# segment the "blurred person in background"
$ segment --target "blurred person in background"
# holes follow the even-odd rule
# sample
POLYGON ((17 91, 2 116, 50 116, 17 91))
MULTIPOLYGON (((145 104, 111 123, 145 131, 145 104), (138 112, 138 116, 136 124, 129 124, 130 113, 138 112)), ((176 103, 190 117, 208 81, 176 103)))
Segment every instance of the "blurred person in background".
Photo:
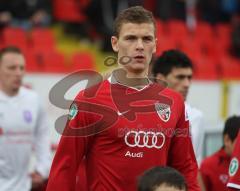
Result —
POLYGON ((154 167, 144 172, 144 174, 139 178, 138 183, 138 191, 187 191, 187 185, 185 179, 182 174, 173 168, 169 167, 165 166, 167 167, 154 167))
POLYGON ((152 69, 152 74, 155 81, 161 80, 167 82, 168 87, 180 93, 183 97, 185 101, 186 112, 188 119, 189 117, 191 136, 194 150, 198 164, 201 162, 203 153, 204 128, 203 120, 203 116, 202 112, 187 103, 187 97, 191 84, 193 72, 193 67, 192 62, 187 55, 179 50, 172 49, 172 50, 163 51, 162 55, 157 58, 153 64, 152 69))
MULTIPOLYGON (((232 116, 227 119, 224 126, 223 135, 223 146, 216 152, 210 156, 203 160, 200 168, 200 172, 203 180, 206 191, 226 191, 227 187, 226 186, 229 178, 228 171, 230 162, 234 147, 234 145, 237 146, 236 142, 236 138, 238 134, 240 127, 240 116, 232 116)), ((235 165, 233 169, 233 171, 237 170, 235 165)), ((234 181, 232 183, 230 180, 229 185, 231 186, 234 181)), ((231 173, 235 173, 230 170, 231 173)))
POLYGON ((112 27, 112 23, 113 23, 116 17, 122 10, 132 6, 142 5, 143 4, 143 0, 92 0, 86 9, 86 13, 91 23, 95 28, 97 32, 101 35, 102 39, 102 47, 101 47, 103 51, 112 51, 112 49, 110 39, 114 32, 112 27))
POLYGON ((25 29, 31 29, 32 27, 41 26, 39 27, 47 26, 50 24, 51 20, 51 1, 49 0, 1 0, 0 13, 0 22, 2 26, 8 26, 6 25, 17 27, 21 27, 25 29))
POLYGON ((145 0, 143 4, 148 9, 153 11, 155 17, 156 17, 164 21, 167 21, 171 19, 180 20, 185 21, 187 26, 190 30, 194 30, 196 27, 197 22, 196 19, 197 12, 196 8, 197 0, 167 0, 169 1, 163 0, 145 0))
POLYGON ((22 86, 22 82, 25 71, 25 58, 19 49, 15 47, 5 47, 0 52, 0 191, 28 191, 32 188, 36 188, 41 185, 48 176, 51 161, 50 160, 50 141, 49 137, 50 135, 46 117, 46 113, 43 109, 38 96, 35 92, 22 86), (30 163, 33 152, 36 157, 35 169, 33 173, 29 174, 30 163))
POLYGON ((239 12, 240 8, 240 4, 239 0, 209 0, 199 0, 197 3, 197 11, 198 9, 200 19, 211 23, 212 24, 216 24, 220 22, 225 22, 230 23, 239 12))
MULTIPOLYGON (((235 141, 233 142, 235 142, 234 146, 234 150, 231 156, 232 156, 232 158, 229 167, 229 178, 227 186, 229 191, 235 191, 240 190, 240 167, 239 163, 240 159, 240 132, 239 132, 237 137, 235 141)), ((240 119, 238 122, 238 128, 240 125, 240 119)))

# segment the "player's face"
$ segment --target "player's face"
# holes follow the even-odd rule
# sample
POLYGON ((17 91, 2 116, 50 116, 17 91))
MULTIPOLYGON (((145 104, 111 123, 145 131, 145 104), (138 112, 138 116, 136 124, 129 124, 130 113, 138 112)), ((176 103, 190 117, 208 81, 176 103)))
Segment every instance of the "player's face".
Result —
POLYGON ((236 138, 233 142, 230 138, 229 135, 224 135, 223 139, 225 152, 230 156, 232 155, 234 148, 234 147, 236 143, 236 138))
POLYGON ((159 186, 155 189, 153 190, 156 191, 187 191, 184 189, 179 189, 172 186, 169 186, 165 184, 164 184, 160 186, 159 186))
POLYGON ((171 72, 166 76, 164 78, 166 79, 164 79, 168 84, 168 86, 181 94, 184 98, 186 100, 189 89, 191 84, 192 76, 192 69, 190 68, 173 68, 171 72))
POLYGON ((22 84, 22 79, 24 75, 25 71, 25 60, 23 56, 23 55, 16 53, 5 53, 0 61, 0 83, 2 90, 9 94, 13 94, 17 93, 19 89, 22 84))
POLYGON ((113 50, 118 53, 118 63, 124 68, 125 68, 129 75, 130 73, 140 76, 146 76, 148 71, 148 67, 153 55, 156 51, 156 40, 154 31, 154 25, 151 23, 143 23, 139 24, 131 23, 123 23, 119 33, 119 37, 114 36, 111 38, 113 50))

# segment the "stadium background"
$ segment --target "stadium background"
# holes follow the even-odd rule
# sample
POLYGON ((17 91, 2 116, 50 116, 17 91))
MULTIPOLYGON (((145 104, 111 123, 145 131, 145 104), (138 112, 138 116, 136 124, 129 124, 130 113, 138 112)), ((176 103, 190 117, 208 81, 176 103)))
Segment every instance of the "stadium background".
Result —
MULTIPOLYGON (((201 129, 205 132, 204 151, 205 156, 211 154, 221 146, 221 133, 223 126, 223 121, 229 116, 235 114, 240 114, 240 60, 238 56, 239 49, 233 49, 235 26, 237 24, 232 22, 233 19, 237 20, 235 14, 227 20, 213 21, 213 19, 204 19, 202 12, 195 7, 182 11, 182 14, 186 16, 181 16, 181 12, 176 16, 165 18, 156 17, 157 21, 157 35, 158 41, 157 56, 163 51, 172 48, 179 48, 189 55, 193 61, 194 65, 194 76, 188 99, 189 103, 203 111, 206 121, 206 125, 201 129), (192 15, 196 20, 196 26, 185 22, 186 18, 191 18, 192 15)), ((117 65, 110 67, 105 65, 104 62, 109 56, 115 56, 102 46, 103 42, 103 35, 98 33, 94 26, 88 28, 87 35, 83 33, 88 19, 83 10, 91 0, 48 0, 52 5, 51 16, 52 20, 51 24, 46 27, 36 27, 25 29, 21 27, 5 26, 1 28, 0 39, 0 48, 9 45, 14 45, 20 47, 26 56, 27 66, 27 72, 24 84, 39 92, 46 108, 50 121, 53 152, 56 147, 59 137, 54 128, 54 122, 59 116, 69 113, 67 109, 64 110, 52 105, 49 100, 49 92, 54 85, 65 76, 71 72, 81 69, 88 69, 103 73, 112 69, 117 65)), ((86 80, 75 85, 66 93, 65 97, 69 99, 73 99, 78 91, 86 86, 86 80)), ((136 5, 142 3, 147 9, 154 10, 154 0, 149 1, 135 1, 136 5)), ((174 0, 176 4, 184 3, 188 2, 174 0)))

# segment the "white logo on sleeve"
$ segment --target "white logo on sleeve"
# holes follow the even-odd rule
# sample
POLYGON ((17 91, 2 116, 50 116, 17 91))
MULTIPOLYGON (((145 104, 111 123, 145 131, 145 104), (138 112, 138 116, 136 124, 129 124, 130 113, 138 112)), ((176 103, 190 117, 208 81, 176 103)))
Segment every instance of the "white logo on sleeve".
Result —
POLYGON ((69 118, 70 120, 74 119, 78 112, 78 109, 76 104, 74 102, 71 106, 69 113, 69 118))
POLYGON ((238 170, 239 166, 239 163, 237 158, 235 157, 231 160, 229 168, 229 174, 230 176, 234 176, 238 170))

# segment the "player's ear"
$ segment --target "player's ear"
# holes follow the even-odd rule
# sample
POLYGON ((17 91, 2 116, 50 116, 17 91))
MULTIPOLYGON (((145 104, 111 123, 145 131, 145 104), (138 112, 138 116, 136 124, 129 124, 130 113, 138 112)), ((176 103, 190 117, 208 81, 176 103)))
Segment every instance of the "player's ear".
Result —
POLYGON ((112 36, 111 39, 112 49, 113 47, 114 52, 118 52, 119 51, 118 42, 118 38, 116 36, 112 36))
POLYGON ((166 78, 163 74, 159 73, 156 75, 156 80, 159 81, 157 80, 166 81, 166 78))
POLYGON ((155 46, 153 50, 153 54, 155 54, 157 49, 157 38, 155 38, 155 46))

